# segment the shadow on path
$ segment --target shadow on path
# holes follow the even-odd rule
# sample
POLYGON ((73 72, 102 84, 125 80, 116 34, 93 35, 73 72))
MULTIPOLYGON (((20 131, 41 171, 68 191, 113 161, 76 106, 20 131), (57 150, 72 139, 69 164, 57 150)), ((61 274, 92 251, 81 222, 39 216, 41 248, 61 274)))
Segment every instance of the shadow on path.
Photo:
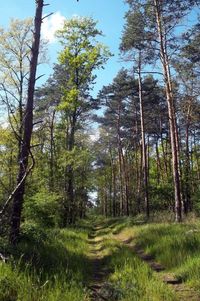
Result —
POLYGON ((113 272, 107 265, 108 259, 111 256, 103 256, 102 253, 105 247, 100 245, 103 241, 103 239, 102 238, 98 239, 98 236, 102 234, 98 233, 100 229, 101 228, 96 227, 91 231, 93 232, 88 235, 88 242, 91 246, 90 257, 92 269, 91 281, 88 287, 90 291, 90 300, 100 301, 104 300, 105 301, 113 301, 117 300, 114 293, 114 290, 111 284, 109 284, 108 279, 109 275, 113 272))

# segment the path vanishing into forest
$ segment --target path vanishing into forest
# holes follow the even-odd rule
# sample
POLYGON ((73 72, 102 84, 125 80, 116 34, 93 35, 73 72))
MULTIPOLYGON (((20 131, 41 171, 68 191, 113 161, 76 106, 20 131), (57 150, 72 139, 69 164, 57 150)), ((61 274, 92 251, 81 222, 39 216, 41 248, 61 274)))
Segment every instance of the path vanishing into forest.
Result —
MULTIPOLYGON (((138 247, 133 236, 126 237, 120 233, 116 233, 113 231, 115 224, 108 225, 102 222, 94 225, 92 230, 88 237, 88 242, 90 246, 90 250, 89 257, 92 264, 92 272, 90 284, 88 288, 90 292, 90 300, 101 301, 111 301, 120 300, 120 296, 119 293, 109 280, 109 276, 111 276, 114 271, 110 266, 109 263, 112 257, 112 253, 107 252, 105 243, 108 238, 114 244, 116 244, 118 249, 124 246, 128 248, 139 260, 147 265, 155 275, 159 279, 157 280, 161 282, 174 291, 177 300, 184 301, 200 301, 200 296, 197 292, 180 281, 173 273, 169 273, 163 266, 154 260, 153 256, 146 254, 143 249, 138 247)), ((159 299, 162 300, 167 300, 165 299, 159 299)), ((137 298, 134 300, 138 300, 137 298)))

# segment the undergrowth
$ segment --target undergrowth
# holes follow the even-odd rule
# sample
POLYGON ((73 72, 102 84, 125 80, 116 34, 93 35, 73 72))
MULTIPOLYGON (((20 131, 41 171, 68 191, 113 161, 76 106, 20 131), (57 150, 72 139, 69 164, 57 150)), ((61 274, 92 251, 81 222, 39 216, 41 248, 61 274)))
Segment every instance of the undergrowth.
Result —
POLYGON ((91 273, 91 266, 87 256, 88 248, 87 239, 89 230, 86 223, 81 227, 71 228, 62 230, 58 229, 51 229, 51 231, 35 229, 33 225, 30 231, 30 226, 25 226, 22 238, 16 249, 10 249, 10 257, 7 263, 0 262, 0 301, 62 301, 89 300, 88 294, 86 287, 88 277, 91 273))

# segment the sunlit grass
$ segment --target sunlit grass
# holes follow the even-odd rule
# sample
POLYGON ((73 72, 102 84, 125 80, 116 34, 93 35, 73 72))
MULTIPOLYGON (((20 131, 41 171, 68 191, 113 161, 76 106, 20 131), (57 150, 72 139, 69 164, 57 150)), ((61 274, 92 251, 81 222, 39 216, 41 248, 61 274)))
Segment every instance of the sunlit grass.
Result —
POLYGON ((166 272, 171 272, 175 274, 177 278, 194 288, 200 291, 200 286, 199 282, 200 276, 200 224, 198 220, 193 218, 192 220, 186 220, 183 224, 167 223, 151 223, 138 226, 139 225, 134 224, 134 218, 132 222, 128 221, 126 223, 123 221, 114 228, 113 232, 117 239, 122 241, 129 240, 131 244, 143 249, 145 253, 152 255, 156 261, 162 264, 166 268, 166 272), (119 231, 120 227, 122 231, 119 231))
POLYGON ((153 223, 145 224, 143 215, 135 218, 106 219, 93 217, 67 229, 54 229, 50 231, 32 226, 25 227, 23 238, 16 249, 8 249, 10 254, 8 263, 0 262, 0 301, 90 301, 88 285, 92 279, 92 260, 96 257, 101 258, 110 272, 106 277, 109 289, 113 290, 113 300, 130 301, 175 301, 176 297, 174 292, 149 268, 148 264, 139 259, 133 250, 121 242, 126 241, 142 249, 151 255, 166 268, 166 272, 173 272, 180 279, 200 291, 200 224, 196 221, 179 225, 171 223, 153 223), (88 244, 88 233, 94 233, 91 244, 88 244), (95 250, 94 254, 90 250, 95 250))
POLYGON ((142 223, 130 218, 122 218, 117 220, 113 219, 108 219, 103 222, 101 226, 97 227, 96 235, 97 249, 98 255, 104 258, 108 268, 112 271, 107 281, 109 290, 113 292, 111 300, 132 301, 175 301, 176 299, 175 293, 156 276, 146 263, 143 262, 137 257, 132 249, 122 244, 121 241, 134 236, 137 232, 134 224, 140 224, 142 223))
POLYGON ((114 271, 110 278, 111 282, 117 290, 119 295, 119 300, 126 301, 145 301, 149 300, 154 301, 165 301, 175 301, 176 299, 175 295, 171 289, 169 288, 156 277, 147 265, 138 258, 134 254, 129 248, 125 246, 121 246, 118 251, 113 254, 111 258, 111 265, 114 271))
POLYGON ((87 282, 91 273, 91 264, 87 256, 88 248, 87 238, 89 229, 78 227, 74 229, 52 230, 47 235, 45 239, 38 241, 22 240, 15 251, 13 249, 13 257, 10 258, 8 263, 0 262, 0 301, 64 301, 89 300, 88 293, 86 287, 87 282))
MULTIPOLYGON (((142 275, 146 275, 142 266, 140 266, 141 271, 135 267, 135 263, 139 260, 140 263, 142 261, 136 257, 127 269, 127 263, 122 266, 123 260, 123 252, 119 250, 119 246, 113 242, 113 238, 122 242, 126 242, 137 248, 143 249, 145 253, 153 255, 155 261, 161 263, 166 269, 166 273, 170 272, 176 275, 178 279, 184 282, 198 291, 200 291, 200 286, 199 282, 200 276, 200 224, 198 220, 193 217, 181 224, 177 224, 167 221, 162 223, 154 217, 150 223, 144 223, 144 216, 139 216, 136 218, 127 218, 109 219, 105 221, 105 227, 97 232, 103 236, 102 252, 110 257, 113 263, 116 254, 118 254, 119 262, 121 265, 117 270, 114 262, 115 273, 113 275, 114 282, 117 288, 121 287, 120 292, 128 290, 125 285, 130 278, 137 279, 137 273, 140 274, 140 281, 146 281, 146 290, 148 290, 148 282, 153 288, 152 295, 148 292, 151 297, 149 298, 140 296, 133 300, 171 300, 171 291, 168 297, 161 297, 162 286, 166 287, 161 281, 153 283, 155 281, 155 277, 142 280, 142 275), (132 270, 131 266, 134 266, 135 273, 129 272, 132 270)), ((131 297, 126 292, 123 300, 132 300, 131 297)), ((126 258, 129 258, 128 251, 126 251, 126 258)), ((132 255, 134 252, 132 248, 132 255)), ((137 290, 141 291, 141 288, 137 290)))
POLYGON ((181 224, 180 225, 174 224, 158 224, 156 225, 147 225, 139 229, 137 235, 137 244, 143 248, 146 252, 152 254, 156 260, 163 264, 168 269, 180 267, 184 263, 190 258, 200 255, 200 232, 195 228, 199 227, 197 225, 181 224))

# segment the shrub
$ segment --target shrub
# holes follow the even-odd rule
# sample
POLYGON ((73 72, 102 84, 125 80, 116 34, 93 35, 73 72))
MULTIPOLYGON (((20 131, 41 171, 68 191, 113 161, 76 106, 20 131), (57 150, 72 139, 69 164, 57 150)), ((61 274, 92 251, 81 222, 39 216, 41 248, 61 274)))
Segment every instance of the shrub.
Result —
POLYGON ((27 198, 25 202, 24 214, 26 219, 33 220, 42 226, 52 227, 56 225, 58 221, 59 217, 59 205, 60 195, 59 195, 55 193, 50 193, 46 191, 41 191, 43 192, 38 192, 31 197, 27 198))

